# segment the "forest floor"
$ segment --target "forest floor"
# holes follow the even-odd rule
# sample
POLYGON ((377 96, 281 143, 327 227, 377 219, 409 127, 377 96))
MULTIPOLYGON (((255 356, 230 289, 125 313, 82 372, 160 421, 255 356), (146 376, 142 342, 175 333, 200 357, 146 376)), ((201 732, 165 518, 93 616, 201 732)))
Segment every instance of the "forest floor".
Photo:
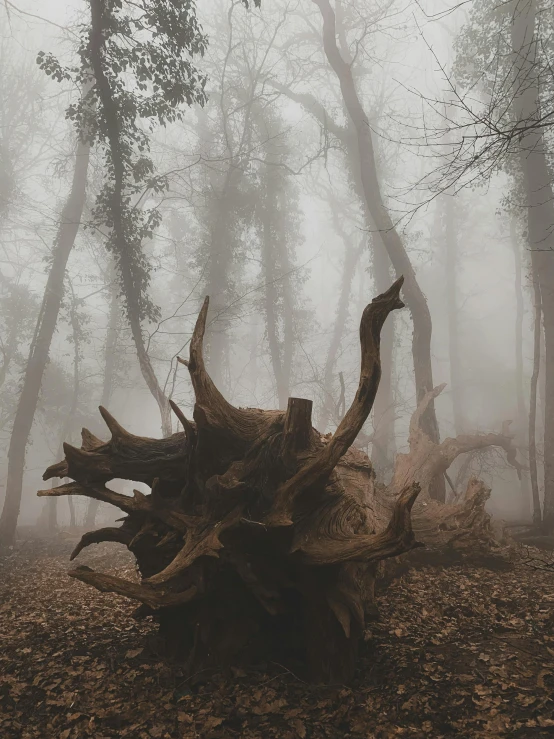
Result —
MULTIPOLYGON (((521 560, 512 571, 495 572, 474 567, 426 568, 411 571, 391 584, 379 598, 381 621, 371 627, 355 682, 349 687, 315 687, 307 684, 277 663, 256 670, 186 676, 181 668, 160 662, 151 648, 155 625, 130 619, 133 605, 118 596, 102 594, 66 576, 72 541, 22 543, 10 556, 0 559, 0 736, 4 739, 76 739, 82 737, 217 739, 275 737, 279 739, 425 737, 553 737, 554 730, 554 571, 534 570, 521 560)), ((79 563, 131 577, 135 569, 129 554, 114 545, 100 545, 80 554, 79 563)))

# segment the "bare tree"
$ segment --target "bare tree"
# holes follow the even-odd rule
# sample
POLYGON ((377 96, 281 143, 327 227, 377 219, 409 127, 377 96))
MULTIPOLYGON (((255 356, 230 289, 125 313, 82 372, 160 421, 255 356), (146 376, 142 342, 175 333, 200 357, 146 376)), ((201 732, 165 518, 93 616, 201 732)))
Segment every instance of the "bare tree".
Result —
MULTIPOLYGON (((420 398, 433 387, 433 379, 431 357, 432 322, 426 299, 417 281, 414 269, 400 236, 384 202, 377 173, 371 128, 367 115, 360 102, 350 66, 342 57, 338 47, 335 14, 328 0, 313 0, 320 10, 323 22, 323 45, 326 56, 339 81, 344 103, 356 132, 361 179, 365 202, 383 242, 396 273, 405 276, 404 295, 414 323, 412 348, 417 396, 420 398)), ((434 443, 439 441, 439 430, 433 403, 429 403, 421 423, 434 443)), ((445 491, 443 481, 441 477, 436 484, 435 497, 444 501, 445 491)))
MULTIPOLYGON (((544 441, 544 503, 543 520, 546 527, 554 527, 554 193, 551 175, 547 161, 547 145, 542 127, 528 127, 519 137, 519 162, 524 180, 528 229, 528 239, 534 280, 538 286, 544 321, 546 356, 545 422, 544 441)), ((510 5, 513 58, 513 105, 517 121, 522 125, 541 116, 540 81, 538 74, 538 40, 536 32, 536 0, 516 0, 510 5)))
MULTIPOLYGON (((64 290, 64 279, 67 262, 75 241, 80 226, 84 205, 90 149, 90 142, 80 137, 76 149, 72 185, 60 217, 60 221, 54 245, 43 299, 30 349, 19 400, 13 424, 8 454, 8 469, 5 500, 0 520, 0 544, 9 545, 13 542, 20 509, 26 449, 38 401, 43 376, 48 360, 51 342, 56 326, 64 290)), ((87 96, 86 88, 83 97, 87 96)))

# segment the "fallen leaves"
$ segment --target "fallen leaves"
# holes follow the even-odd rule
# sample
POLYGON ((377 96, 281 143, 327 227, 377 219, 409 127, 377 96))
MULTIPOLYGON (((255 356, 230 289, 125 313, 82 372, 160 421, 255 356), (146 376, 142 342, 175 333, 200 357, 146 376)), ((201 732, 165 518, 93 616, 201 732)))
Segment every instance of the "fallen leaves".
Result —
MULTIPOLYGON (((400 736, 412 739, 459 739, 550 737, 554 726, 554 639, 549 619, 554 601, 554 577, 522 568, 503 573, 467 567, 413 569, 380 596, 381 621, 371 624, 356 680, 350 688, 312 687, 275 664, 258 670, 242 668, 190 678, 179 666, 163 663, 147 644, 155 635, 155 625, 130 619, 133 606, 111 594, 101 594, 67 578, 66 550, 13 553, 0 574, 0 736, 4 739, 106 739, 110 738, 151 739, 387 739, 400 736)), ((94 568, 132 578, 134 569, 128 554, 107 545, 82 556, 94 568)))

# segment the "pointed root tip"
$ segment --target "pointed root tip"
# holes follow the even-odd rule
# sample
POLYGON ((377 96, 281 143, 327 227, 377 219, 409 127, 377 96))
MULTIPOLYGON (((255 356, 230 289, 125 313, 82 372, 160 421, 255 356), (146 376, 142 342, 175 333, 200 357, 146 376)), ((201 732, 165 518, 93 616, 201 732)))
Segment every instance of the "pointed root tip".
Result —
POLYGON ((99 406, 99 411, 110 432, 112 435, 112 437, 122 437, 131 436, 131 434, 123 428, 115 418, 103 406, 99 406))
POLYGON ((403 286, 404 282, 404 277, 402 274, 393 284, 390 289, 391 296, 393 296, 394 300, 393 309, 400 309, 405 307, 405 303, 400 299, 400 291, 403 286))
POLYGON ((191 423, 186 417, 182 411, 179 407, 173 400, 169 399, 169 403, 171 408, 181 423, 187 435, 189 435, 193 428, 191 423))
POLYGON ((179 356, 178 355, 177 360, 178 362, 182 364, 188 368, 189 366, 189 360, 184 359, 179 356))
POLYGON ((50 466, 47 468, 42 477, 43 481, 46 481, 53 478, 62 478, 67 476, 68 468, 66 460, 63 461, 50 466))
POLYGON ((68 571, 68 577, 79 578, 82 574, 95 572, 93 569, 85 565, 79 565, 73 569, 68 571))
POLYGON ((88 454, 85 450, 79 448, 72 445, 67 442, 63 442, 62 446, 68 464, 72 458, 73 460, 86 458, 88 454))
POLYGON ((202 334, 204 333, 206 320, 209 306, 209 296, 206 296, 204 300, 200 311, 197 320, 193 334, 193 340, 199 332, 202 334))

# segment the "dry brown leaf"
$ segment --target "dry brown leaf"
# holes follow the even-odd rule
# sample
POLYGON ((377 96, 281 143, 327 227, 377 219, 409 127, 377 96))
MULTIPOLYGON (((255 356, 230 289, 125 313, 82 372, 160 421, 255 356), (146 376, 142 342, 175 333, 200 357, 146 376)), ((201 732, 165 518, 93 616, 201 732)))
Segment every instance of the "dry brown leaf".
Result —
POLYGON ((142 653, 143 652, 143 648, 140 648, 136 649, 130 650, 126 652, 125 657, 127 659, 131 659, 136 657, 142 653))

